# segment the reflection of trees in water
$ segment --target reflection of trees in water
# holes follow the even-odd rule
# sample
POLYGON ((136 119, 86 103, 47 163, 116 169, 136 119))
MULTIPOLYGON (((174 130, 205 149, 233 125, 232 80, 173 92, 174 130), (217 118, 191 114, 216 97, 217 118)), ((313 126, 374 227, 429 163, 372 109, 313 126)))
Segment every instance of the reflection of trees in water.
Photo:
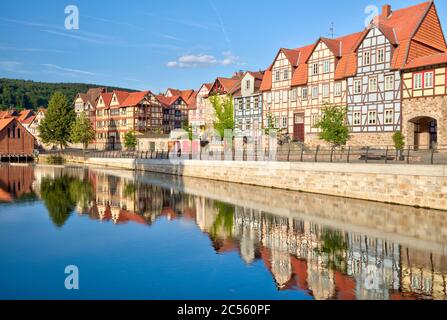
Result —
POLYGON ((211 233, 213 237, 217 237, 222 231, 226 236, 232 237, 234 222, 235 206, 223 202, 215 201, 214 206, 218 212, 217 216, 213 225, 211 233))
POLYGON ((345 237, 342 232, 325 228, 321 231, 320 239, 321 243, 315 250, 318 254, 326 258, 327 258, 327 267, 333 270, 339 271, 343 273, 347 273, 347 262, 346 253, 348 249, 348 245, 345 237))
POLYGON ((48 211, 50 217, 54 225, 60 228, 64 225, 77 205, 88 210, 90 201, 93 197, 93 188, 91 184, 88 180, 75 178, 64 175, 63 176, 55 179, 49 178, 43 178, 40 187, 41 193, 41 197, 48 211))

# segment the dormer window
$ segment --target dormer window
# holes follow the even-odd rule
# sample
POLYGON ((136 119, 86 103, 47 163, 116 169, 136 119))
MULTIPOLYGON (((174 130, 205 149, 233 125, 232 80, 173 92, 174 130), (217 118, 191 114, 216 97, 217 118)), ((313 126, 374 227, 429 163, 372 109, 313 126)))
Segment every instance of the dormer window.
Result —
POLYGON ((250 80, 247 80, 246 83, 246 89, 250 89, 251 85, 250 80))

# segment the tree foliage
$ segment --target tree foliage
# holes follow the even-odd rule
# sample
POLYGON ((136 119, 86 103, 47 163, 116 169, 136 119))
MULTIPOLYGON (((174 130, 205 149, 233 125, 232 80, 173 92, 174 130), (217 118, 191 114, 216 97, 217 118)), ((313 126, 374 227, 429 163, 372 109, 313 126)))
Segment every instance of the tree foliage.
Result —
MULTIPOLYGON (((31 109, 36 110, 39 108, 46 107, 48 104, 52 94, 57 91, 61 92, 67 97, 69 101, 73 101, 79 92, 87 92, 88 89, 94 87, 103 87, 99 85, 76 83, 49 83, 1 78, 0 81, 0 109, 14 108, 18 110, 25 109, 31 109)), ((117 90, 134 91, 128 89, 108 87, 109 91, 117 90)))
POLYGON ((405 138, 401 131, 395 132, 392 138, 394 143, 394 145, 397 151, 398 150, 403 151, 405 146, 405 138))
POLYGON ((234 130, 234 113, 233 96, 229 95, 225 97, 220 97, 215 95, 210 97, 210 101, 214 109, 216 117, 216 121, 214 123, 214 129, 217 130, 222 138, 224 137, 224 133, 226 129, 234 130))
POLYGON ((51 220, 56 227, 61 228, 66 223, 77 204, 83 211, 87 211, 89 206, 90 201, 94 198, 94 191, 92 183, 85 178, 83 179, 76 178, 65 175, 55 179, 43 178, 40 185, 40 191, 42 200, 46 207, 51 220))
POLYGON ((131 150, 136 148, 137 144, 137 140, 136 136, 134 132, 130 131, 131 132, 127 132, 124 136, 124 144, 126 148, 127 149, 131 150))
POLYGON ((53 95, 49 103, 48 108, 42 121, 38 128, 40 137, 45 144, 52 144, 60 146, 61 150, 71 141, 71 129, 76 117, 74 110, 68 102, 66 96, 59 92, 53 93, 53 95))
POLYGON ((90 120, 87 116, 85 112, 82 112, 76 119, 72 125, 71 130, 71 138, 72 142, 77 143, 82 143, 85 150, 94 139, 95 137, 95 131, 92 125, 90 120))
POLYGON ((329 143, 335 146, 340 146, 346 144, 349 138, 349 129, 346 123, 347 111, 346 107, 341 107, 330 105, 326 105, 323 109, 323 114, 321 119, 315 124, 315 128, 319 128, 321 131, 319 134, 320 139, 329 143))

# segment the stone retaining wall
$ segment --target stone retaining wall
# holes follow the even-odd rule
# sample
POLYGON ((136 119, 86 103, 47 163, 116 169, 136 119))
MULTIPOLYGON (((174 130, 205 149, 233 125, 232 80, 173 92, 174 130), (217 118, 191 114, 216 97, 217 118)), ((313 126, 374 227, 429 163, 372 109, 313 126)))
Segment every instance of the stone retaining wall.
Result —
POLYGON ((375 201, 430 208, 434 209, 447 210, 447 166, 380 165, 370 164, 289 163, 275 162, 241 162, 207 161, 145 160, 138 160, 135 165, 138 170, 201 178, 282 189, 299 191, 375 201))

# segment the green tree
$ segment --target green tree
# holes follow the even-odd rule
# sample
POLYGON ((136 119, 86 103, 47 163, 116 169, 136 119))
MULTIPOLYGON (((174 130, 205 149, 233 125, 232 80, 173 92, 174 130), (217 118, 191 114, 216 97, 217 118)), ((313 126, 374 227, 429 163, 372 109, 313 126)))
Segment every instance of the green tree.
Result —
POLYGON ((66 96, 59 92, 53 93, 53 95, 48 105, 48 108, 44 118, 38 128, 40 137, 45 144, 50 144, 59 145, 61 152, 71 140, 71 128, 76 116, 74 110, 68 102, 66 96))
POLYGON ((275 120, 274 116, 270 113, 268 113, 266 117, 267 119, 267 127, 265 129, 265 134, 269 134, 271 130, 272 131, 277 130, 279 129, 275 126, 275 120))
POLYGON ((71 132, 71 141, 75 143, 82 143, 84 151, 88 146, 94 139, 95 135, 95 131, 92 125, 90 120, 84 112, 82 112, 72 125, 71 132))
POLYGON ((187 133, 188 131, 189 140, 192 140, 193 138, 193 130, 192 125, 190 125, 188 120, 186 119, 185 119, 182 124, 182 129, 186 131, 187 133))
POLYGON ((211 233, 213 237, 217 237, 223 233, 227 236, 232 236, 234 223, 234 217, 235 207, 229 204, 217 201, 216 201, 214 205, 218 212, 216 219, 212 227, 211 233))
POLYGON ((46 178, 42 179, 40 187, 41 193, 41 197, 48 211, 48 213, 54 225, 60 228, 64 225, 70 216, 76 205, 76 202, 72 198, 70 190, 72 180, 69 176, 64 176, 53 180, 46 178))
POLYGON ((346 107, 341 107, 330 105, 326 105, 323 109, 323 115, 321 119, 315 124, 315 128, 319 128, 321 131, 319 134, 320 139, 324 141, 328 142, 334 146, 338 146, 345 145, 349 138, 349 129, 346 123, 347 111, 346 107))
POLYGON ((132 131, 128 132, 124 135, 124 144, 126 148, 126 149, 131 150, 135 149, 137 145, 137 139, 135 133, 132 131))
POLYGON ((401 131, 395 132, 392 138, 394 143, 395 149, 399 151, 403 151, 405 146, 405 138, 401 131))
POLYGON ((234 113, 233 96, 229 95, 225 97, 220 97, 215 95, 210 97, 210 101, 214 109, 216 117, 216 121, 214 123, 214 129, 218 131, 222 139, 224 137, 224 133, 226 129, 234 130, 234 113))

